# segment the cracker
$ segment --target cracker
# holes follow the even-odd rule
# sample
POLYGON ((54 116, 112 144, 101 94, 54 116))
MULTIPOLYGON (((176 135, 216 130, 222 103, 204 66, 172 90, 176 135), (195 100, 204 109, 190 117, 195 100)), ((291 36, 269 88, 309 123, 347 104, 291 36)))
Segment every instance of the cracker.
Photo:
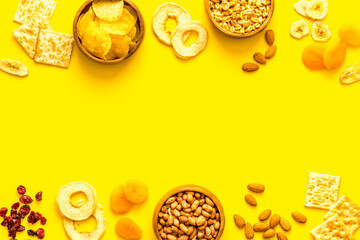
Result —
POLYGON ((39 35, 38 42, 35 54, 34 60, 39 63, 49 64, 51 65, 68 68, 70 63, 73 46, 74 40, 73 36, 67 34, 55 32, 48 29, 41 29, 39 35))
POLYGON ((345 223, 348 227, 351 233, 354 234, 356 231, 360 226, 360 207, 356 204, 349 198, 347 196, 343 196, 330 210, 325 216, 324 219, 325 221, 336 215, 345 223))
POLYGON ((352 235, 346 224, 336 215, 335 215, 311 231, 311 233, 313 236, 315 240, 348 240, 352 239, 352 235))
POLYGON ((29 20, 34 13, 41 13, 46 19, 48 23, 49 23, 54 13, 57 2, 53 0, 20 0, 17 10, 14 17, 14 21, 19 23, 22 24, 29 20))
POLYGON ((329 209, 336 203, 338 199, 341 179, 341 177, 322 174, 314 173, 309 173, 309 176, 305 201, 305 207, 311 207, 323 209, 329 209))

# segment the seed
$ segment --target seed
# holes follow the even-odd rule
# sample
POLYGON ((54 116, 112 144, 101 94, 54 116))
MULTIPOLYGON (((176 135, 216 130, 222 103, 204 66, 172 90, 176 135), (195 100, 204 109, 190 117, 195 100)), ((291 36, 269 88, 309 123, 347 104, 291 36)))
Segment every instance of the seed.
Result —
POLYGON ((270 227, 270 228, 274 228, 279 224, 281 217, 278 215, 276 214, 272 216, 269 223, 270 227))
POLYGON ((307 222, 307 218, 302 214, 298 212, 294 212, 293 211, 292 216, 294 219, 296 221, 300 223, 305 223, 307 222))
POLYGON ((270 229, 269 225, 265 223, 261 222, 259 223, 255 223, 253 226, 253 228, 255 232, 264 232, 270 229))
POLYGON ((265 37, 266 41, 270 46, 274 44, 275 40, 275 35, 273 31, 274 30, 267 30, 265 34, 265 37))
POLYGON ((245 235, 247 239, 253 239, 254 237, 254 231, 252 225, 250 223, 246 223, 245 226, 245 235))
POLYGON ((277 235, 277 239, 280 240, 288 240, 288 239, 284 233, 280 232, 278 232, 277 235))
POLYGON ((245 197, 246 202, 250 205, 253 206, 257 206, 257 202, 255 198, 250 194, 247 194, 245 197))
POLYGON ((267 230, 265 233, 264 231, 263 238, 265 238, 265 239, 274 237, 276 235, 276 231, 274 229, 271 229, 267 230))
POLYGON ((271 215, 271 211, 272 210, 268 209, 264 211, 259 215, 258 219, 261 221, 264 221, 268 219, 271 215))
POLYGON ((234 220, 237 227, 242 228, 245 226, 245 220, 240 216, 235 214, 234 216, 234 220))
POLYGON ((246 72, 253 72, 258 70, 259 69, 259 65, 255 63, 244 63, 242 67, 242 70, 246 72))
POLYGON ((276 45, 272 45, 272 47, 271 45, 267 51, 266 50, 265 57, 268 59, 270 59, 274 57, 276 53, 277 49, 276 45))
POLYGON ((257 63, 262 64, 266 64, 267 62, 266 58, 265 57, 262 53, 258 52, 254 54, 253 57, 253 58, 257 63))
POLYGON ((290 231, 292 227, 290 223, 285 218, 281 218, 280 221, 280 225, 284 231, 290 231))
MULTIPOLYGON (((252 183, 248 185, 247 188, 251 191, 257 193, 261 193, 265 191, 265 186, 261 184, 256 183, 252 183)), ((259 53, 259 54, 263 55, 260 53, 259 53)), ((265 60, 266 62, 266 59, 265 60)))

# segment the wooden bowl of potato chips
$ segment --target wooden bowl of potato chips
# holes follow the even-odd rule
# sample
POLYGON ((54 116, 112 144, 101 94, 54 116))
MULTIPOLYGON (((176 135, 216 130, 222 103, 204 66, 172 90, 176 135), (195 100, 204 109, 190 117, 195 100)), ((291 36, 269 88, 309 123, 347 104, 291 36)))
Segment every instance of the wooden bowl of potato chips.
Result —
POLYGON ((144 20, 138 8, 130 0, 87 0, 80 8, 76 14, 73 25, 73 33, 77 44, 83 53, 93 60, 105 64, 113 64, 121 62, 130 57, 139 47, 143 40, 145 32, 145 27, 144 20))

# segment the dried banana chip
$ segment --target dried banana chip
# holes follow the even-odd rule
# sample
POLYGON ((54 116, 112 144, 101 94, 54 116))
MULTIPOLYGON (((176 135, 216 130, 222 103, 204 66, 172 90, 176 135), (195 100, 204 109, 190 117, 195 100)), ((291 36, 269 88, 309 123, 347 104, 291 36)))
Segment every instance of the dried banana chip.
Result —
POLYGON ((328 12, 328 4, 327 0, 311 0, 307 7, 306 11, 306 15, 311 18, 316 20, 320 20, 325 18, 328 12))
POLYGON ((312 26, 311 29, 311 34, 314 41, 321 42, 326 42, 331 38, 332 34, 332 33, 329 26, 321 22, 317 21, 315 21, 312 26))
POLYGON ((342 84, 347 85, 360 81, 360 63, 358 63, 347 67, 342 73, 340 77, 340 81, 342 84))
POLYGON ((26 66, 20 62, 16 60, 6 59, 1 59, 0 62, 0 70, 4 71, 5 72, 16 76, 20 76, 23 77, 28 75, 28 70, 26 66))
POLYGON ((300 39, 308 35, 309 35, 310 30, 308 24, 305 20, 300 20, 293 23, 290 29, 290 35, 295 38, 298 39, 300 39))

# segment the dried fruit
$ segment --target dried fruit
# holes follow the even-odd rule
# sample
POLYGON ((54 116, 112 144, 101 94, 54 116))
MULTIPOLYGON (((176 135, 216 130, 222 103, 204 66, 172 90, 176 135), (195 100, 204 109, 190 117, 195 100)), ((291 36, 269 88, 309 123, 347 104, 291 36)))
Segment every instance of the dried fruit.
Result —
POLYGON ((40 223, 41 221, 41 225, 45 225, 47 221, 47 219, 43 216, 41 216, 40 223))
POLYGON ((308 4, 309 6, 310 0, 300 0, 300 1, 294 4, 294 8, 297 13, 301 15, 306 17, 306 11, 308 4))
POLYGON ((263 238, 265 239, 274 237, 276 235, 276 231, 274 229, 270 229, 266 231, 263 233, 263 238))
POLYGON ((250 205, 253 206, 257 206, 257 202, 255 198, 251 194, 247 194, 245 197, 246 202, 250 205))
POLYGON ((307 7, 306 11, 306 15, 311 18, 314 19, 318 20, 323 19, 326 17, 328 10, 328 4, 327 0, 311 0, 307 7))
POLYGON ((261 213, 260 214, 258 218, 260 221, 264 221, 268 219, 271 215, 271 211, 272 210, 268 209, 266 210, 261 213))
POLYGON ((27 219, 27 220, 30 224, 34 224, 38 222, 40 219, 41 218, 38 213, 36 213, 33 211, 32 210, 30 214, 27 219))
POLYGON ((28 230, 27 233, 29 236, 37 236, 36 232, 33 230, 28 230))
POLYGON ((126 198, 123 188, 123 186, 119 186, 115 188, 114 188, 111 194, 110 199, 110 206, 114 213, 121 214, 128 212, 132 207, 135 204, 131 202, 126 198))
POLYGON ((321 42, 326 42, 331 38, 332 34, 331 30, 330 30, 329 26, 321 22, 317 21, 316 21, 312 24, 311 31, 311 35, 314 41, 321 42))
POLYGON ((281 228, 285 231, 290 231, 292 227, 288 220, 284 219, 286 218, 281 218, 280 220, 280 224, 281 228))
POLYGON ((246 72, 253 72, 258 70, 259 69, 259 65, 254 63, 244 63, 242 67, 242 70, 246 72))
POLYGON ((240 216, 235 214, 234 217, 234 221, 237 227, 242 228, 245 226, 245 220, 240 216))
POLYGON ((288 239, 284 233, 280 232, 278 232, 277 235, 277 239, 280 240, 288 240, 288 239))
POLYGON ((9 210, 5 207, 4 207, 0 209, 0 217, 5 217, 8 211, 9 210))
POLYGON ((276 45, 272 45, 272 47, 271 45, 267 51, 266 50, 265 57, 268 59, 270 59, 274 57, 276 53, 277 49, 276 45))
POLYGON ((121 237, 127 240, 136 240, 141 238, 142 236, 142 229, 132 220, 128 218, 122 218, 118 220, 115 227, 117 234, 121 237))
POLYGON ((359 81, 360 81, 360 63, 358 63, 347 67, 342 73, 340 77, 340 82, 345 85, 351 84, 356 82, 359 81))
POLYGON ((265 186, 261 184, 256 183, 252 183, 248 185, 247 188, 251 191, 257 193, 261 193, 265 191, 265 186))
POLYGON ((38 201, 41 201, 42 199, 42 192, 41 191, 39 192, 35 195, 35 199, 38 201))
POLYGON ((305 223, 307 222, 307 218, 302 214, 298 212, 294 212, 293 211, 292 216, 294 219, 296 221, 300 223, 305 223))
POLYGON ((290 35, 295 38, 298 39, 300 39, 308 35, 309 35, 310 30, 308 24, 305 20, 300 20, 293 23, 290 29, 290 35))
POLYGON ((342 42, 336 41, 334 41, 328 45, 324 53, 324 65, 330 70, 338 67, 342 65, 345 60, 346 54, 346 44, 342 42))
POLYGON ((0 70, 4 71, 5 72, 16 76, 20 76, 23 77, 28 75, 28 70, 26 66, 20 62, 16 60, 8 59, 0 59, 0 70))
POLYGON ((17 232, 21 232, 25 230, 25 227, 21 225, 20 226, 16 228, 16 230, 17 232))
POLYGON ((321 69, 325 68, 323 56, 326 49, 326 45, 321 43, 313 43, 305 48, 303 51, 302 56, 302 60, 306 67, 310 69, 321 69))
POLYGON ((260 64, 266 64, 267 61, 265 57, 262 53, 258 52, 256 53, 255 53, 253 57, 256 62, 260 64))
POLYGON ((36 232, 36 234, 39 239, 43 239, 45 236, 45 232, 43 228, 39 228, 36 232))
POLYGON ((277 214, 276 214, 272 216, 269 223, 270 228, 275 228, 280 222, 281 217, 277 214))
POLYGON ((30 196, 26 195, 22 195, 21 197, 20 195, 19 201, 24 204, 29 204, 33 202, 32 198, 30 196))
POLYGON ((267 30, 265 34, 265 37, 266 41, 270 46, 274 44, 275 40, 275 36, 274 31, 270 29, 271 30, 267 30))
POLYGON ((19 187, 18 185, 17 191, 20 195, 24 195, 26 192, 26 188, 24 186, 20 185, 19 187))
POLYGON ((350 46, 359 46, 360 44, 360 27, 359 23, 355 22, 351 22, 353 23, 348 23, 344 24, 340 27, 338 31, 338 35, 342 41, 343 42, 350 46))
POLYGON ((264 232, 270 229, 270 226, 268 224, 261 222, 257 223, 256 222, 253 226, 254 231, 257 232, 264 232))
POLYGON ((17 210, 19 208, 20 204, 21 203, 17 202, 13 204, 11 208, 17 210))
POLYGON ((18 213, 19 215, 22 219, 26 217, 29 213, 31 209, 30 208, 28 205, 23 205, 20 209, 18 213))
POLYGON ((145 201, 148 197, 149 193, 148 187, 144 181, 138 179, 134 179, 126 182, 123 189, 125 195, 128 200, 134 203, 141 203, 145 201))
POLYGON ((251 224, 250 223, 246 223, 245 226, 245 235, 247 239, 253 239, 254 237, 254 230, 251 224))

